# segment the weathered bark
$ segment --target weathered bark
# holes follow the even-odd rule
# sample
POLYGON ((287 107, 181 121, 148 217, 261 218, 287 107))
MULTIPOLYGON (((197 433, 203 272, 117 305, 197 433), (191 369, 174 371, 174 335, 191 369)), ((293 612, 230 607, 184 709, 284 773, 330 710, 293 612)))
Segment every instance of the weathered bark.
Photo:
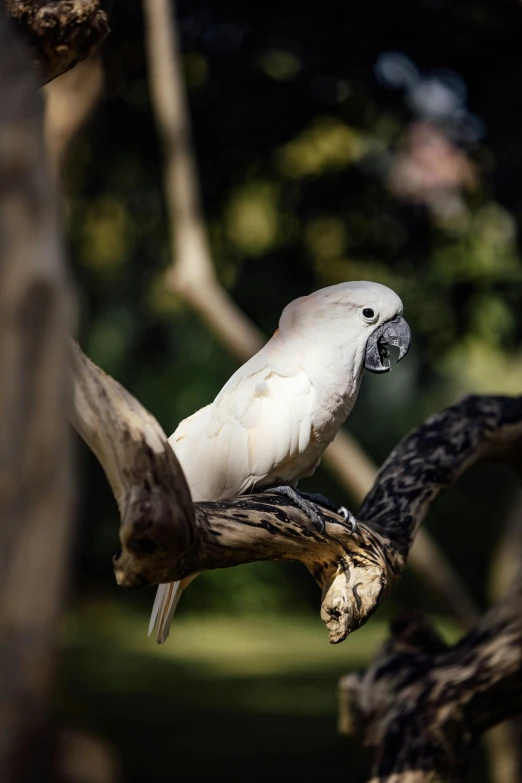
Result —
POLYGON ((360 517, 371 524, 384 526, 389 536, 395 540, 399 548, 406 553, 411 545, 411 540, 437 495, 451 484, 470 465, 484 458, 507 461, 520 473, 522 466, 522 397, 482 396, 470 395, 454 405, 433 416, 403 439, 390 455, 380 471, 375 484, 360 509, 360 517))
POLYGON ((374 487, 361 507, 359 529, 354 535, 340 517, 329 513, 325 534, 319 534, 305 515, 277 495, 259 494, 212 503, 191 504, 189 491, 178 463, 159 424, 128 392, 88 360, 76 345, 72 348, 72 366, 75 379, 75 404, 74 425, 97 456, 111 484, 121 512, 120 538, 123 552, 115 559, 116 578, 121 586, 141 586, 178 580, 197 572, 260 560, 274 559, 297 560, 306 565, 322 589, 322 617, 330 632, 330 642, 340 642, 369 618, 404 569, 413 538, 433 501, 468 465, 483 457, 510 454, 522 433, 522 399, 470 397, 427 421, 399 444, 379 474, 374 487))
POLYGON ((30 49, 34 63, 40 75, 40 82, 47 82, 57 77, 91 55, 105 39, 109 32, 107 15, 100 7, 99 0, 6 0, 7 11, 16 24, 23 39, 30 49))
POLYGON ((340 683, 340 731, 358 736, 364 745, 375 750, 376 755, 370 783, 457 783, 465 777, 470 750, 487 729, 522 711, 522 614, 520 610, 522 591, 520 582, 508 595, 486 614, 473 631, 454 647, 447 647, 423 618, 413 615, 396 618, 392 625, 392 637, 379 652, 369 670, 363 675, 349 675, 340 683))
MULTIPOLYGON (((90 361, 75 342, 70 344, 70 357, 74 380, 74 396, 73 425, 103 466, 118 505, 121 516, 121 534, 130 552, 134 550, 151 555, 157 550, 166 550, 171 557, 191 548, 194 536, 193 525, 194 513, 189 489, 177 460, 160 425, 148 411, 118 383, 90 361)), ((129 575, 126 581, 140 583, 140 577, 129 575)), ((152 573, 145 582, 154 582, 152 573)))
MULTIPOLYGON (((393 621, 391 638, 383 647, 365 674, 345 677, 340 684, 340 731, 358 736, 362 744, 376 751, 370 783, 459 783, 465 776, 470 750, 486 730, 522 711, 522 575, 512 574, 511 585, 505 596, 478 622, 473 630, 454 647, 447 647, 423 618, 417 615, 405 615, 393 621)), ((504 459, 520 473, 522 462, 522 442, 520 438, 520 398, 469 398, 464 401, 468 413, 459 420, 447 411, 439 415, 447 419, 442 429, 451 435, 442 451, 439 437, 431 438, 429 430, 423 434, 421 428, 411 435, 411 471, 403 471, 403 479, 416 485, 420 466, 416 466, 415 453, 426 449, 438 453, 428 470, 434 470, 443 484, 452 479, 451 461, 459 451, 467 462, 466 453, 504 459), (469 428, 469 414, 480 426, 469 428)), ((428 488, 413 505, 415 512, 431 500, 430 482, 425 482, 428 488)), ((377 511, 374 521, 387 517, 386 504, 378 511, 379 495, 367 499, 377 511)), ((392 482, 394 454, 389 458, 392 482)), ((403 535, 404 525, 399 525, 399 536, 403 535)), ((404 507, 406 517, 411 512, 404 507)), ((384 470, 379 479, 385 480, 384 470)))
POLYGON ((2 12, 0 22, 0 365, 3 374, 0 389, 0 781, 4 782, 46 779, 46 754, 51 746, 45 735, 47 705, 69 547, 70 527, 70 452, 65 409, 68 404, 66 359, 68 318, 68 296, 58 235, 52 183, 47 169, 43 140, 43 111, 34 75, 2 12))

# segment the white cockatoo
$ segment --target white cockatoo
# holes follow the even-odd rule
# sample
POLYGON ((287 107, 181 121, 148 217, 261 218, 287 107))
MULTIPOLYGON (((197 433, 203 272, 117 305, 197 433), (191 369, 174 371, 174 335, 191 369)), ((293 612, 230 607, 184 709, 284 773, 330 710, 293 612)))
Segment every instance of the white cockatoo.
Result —
MULTIPOLYGON (((389 288, 377 283, 358 281, 330 286, 293 301, 283 310, 278 329, 262 349, 233 374, 213 402, 182 421, 169 440, 183 470, 195 502, 216 500, 249 493, 268 487, 276 487, 308 511, 314 522, 321 521, 318 509, 293 489, 299 480, 314 473, 326 448, 348 416, 356 401, 364 368, 381 374, 389 370, 387 345, 398 346, 400 360, 408 351, 411 337, 400 298, 389 288)), ((157 622, 156 639, 161 644, 167 639, 173 614, 182 592, 197 573, 179 582, 159 585, 150 621, 149 635, 157 622)))

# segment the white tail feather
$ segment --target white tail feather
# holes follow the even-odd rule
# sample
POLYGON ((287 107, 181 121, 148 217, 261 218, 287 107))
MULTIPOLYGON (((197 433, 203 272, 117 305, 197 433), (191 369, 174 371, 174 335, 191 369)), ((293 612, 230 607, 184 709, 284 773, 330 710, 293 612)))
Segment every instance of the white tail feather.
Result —
POLYGON ((183 590, 182 583, 178 581, 167 584, 160 584, 158 587, 150 619, 148 634, 150 636, 156 624, 156 640, 159 644, 163 644, 169 636, 170 625, 183 590))
POLYGON ((167 583, 158 585, 151 614, 148 630, 148 636, 150 637, 155 625, 158 614, 167 586, 168 587, 167 583))

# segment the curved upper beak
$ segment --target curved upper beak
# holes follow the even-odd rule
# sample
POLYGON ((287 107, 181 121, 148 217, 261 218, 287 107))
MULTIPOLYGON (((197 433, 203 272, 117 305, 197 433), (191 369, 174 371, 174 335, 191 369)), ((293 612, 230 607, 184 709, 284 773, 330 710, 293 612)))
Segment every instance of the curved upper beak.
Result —
POLYGON ((385 345, 391 345, 399 348, 399 354, 397 362, 405 356, 409 349, 411 342, 411 332, 407 322, 402 315, 383 324, 374 331, 368 340, 366 348, 365 362, 364 366, 368 370, 375 373, 380 373, 387 372, 391 369, 390 365, 386 365, 384 361, 389 355, 385 345))

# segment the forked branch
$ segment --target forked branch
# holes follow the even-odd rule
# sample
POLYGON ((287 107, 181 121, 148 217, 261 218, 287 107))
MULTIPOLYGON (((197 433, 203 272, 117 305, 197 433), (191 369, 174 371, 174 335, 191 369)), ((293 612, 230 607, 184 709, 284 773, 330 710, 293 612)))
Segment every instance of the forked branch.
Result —
POLYGON ((324 534, 319 534, 304 514, 277 495, 258 494, 211 503, 192 504, 183 474, 159 424, 128 392, 86 358, 75 344, 72 350, 72 366, 75 379, 75 408, 73 424, 101 462, 113 489, 121 514, 120 538, 123 551, 115 559, 116 579, 121 586, 138 587, 177 580, 194 573, 260 560, 296 560, 304 563, 322 589, 321 617, 328 627, 331 642, 339 642, 367 621, 403 571, 414 536, 435 498, 471 464, 484 457, 502 457, 514 461, 522 431, 522 398, 471 397, 433 417, 402 441, 386 462, 361 509, 359 527, 354 535, 340 516, 326 512, 327 523, 324 534))

